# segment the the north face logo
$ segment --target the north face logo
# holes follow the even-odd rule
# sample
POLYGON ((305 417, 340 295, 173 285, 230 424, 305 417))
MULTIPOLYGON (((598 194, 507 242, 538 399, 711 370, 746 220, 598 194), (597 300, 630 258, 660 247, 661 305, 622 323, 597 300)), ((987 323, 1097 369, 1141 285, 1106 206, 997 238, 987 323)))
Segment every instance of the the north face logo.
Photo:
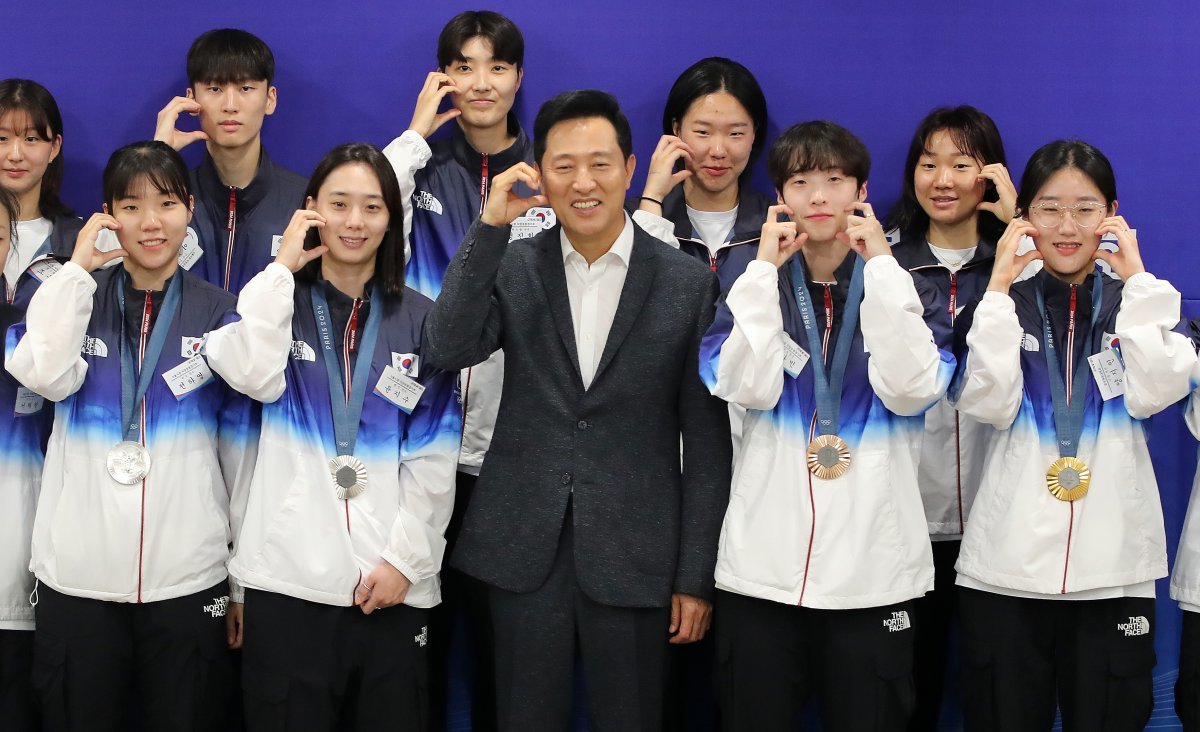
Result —
POLYGON ((414 636, 414 640, 419 646, 424 647, 427 645, 428 637, 427 626, 422 626, 421 633, 418 635, 414 636))
POLYGON ((229 598, 227 595, 221 597, 213 598, 213 604, 203 606, 203 612, 207 613, 212 617, 225 617, 229 598))
POLYGON ((86 336, 81 350, 81 354, 87 356, 108 357, 108 349, 106 344, 98 338, 86 336))
POLYGON ((315 352, 313 348, 303 340, 293 340, 291 348, 291 357, 296 360, 315 362, 315 352))
POLYGON ((417 191, 413 197, 414 205, 418 208, 424 209, 440 215, 443 213, 443 207, 440 201, 427 191, 417 191))
POLYGON ((910 618, 907 611, 892 611, 891 617, 883 620, 883 625, 887 628, 889 632, 898 632, 911 628, 910 618))
POLYGON ((1140 636, 1147 635, 1150 631, 1150 622, 1145 616, 1130 616, 1127 623, 1117 623, 1117 630, 1123 631, 1125 636, 1140 636))

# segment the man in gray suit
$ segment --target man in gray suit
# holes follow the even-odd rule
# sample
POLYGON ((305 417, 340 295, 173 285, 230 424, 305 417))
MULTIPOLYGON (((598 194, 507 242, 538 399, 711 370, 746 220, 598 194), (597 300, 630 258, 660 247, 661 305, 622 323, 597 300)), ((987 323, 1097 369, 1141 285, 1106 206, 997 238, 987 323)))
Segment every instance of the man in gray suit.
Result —
POLYGON ((717 542, 730 486, 731 445, 726 407, 703 388, 697 365, 699 344, 713 316, 717 285, 709 268, 645 233, 628 218, 622 206, 635 166, 629 124, 612 96, 595 90, 562 93, 541 107, 534 126, 536 167, 518 163, 494 179, 489 199, 446 272, 440 297, 426 324, 426 358, 432 366, 456 370, 482 361, 498 347, 506 353, 506 377, 493 439, 451 563, 488 584, 495 632, 500 729, 561 731, 568 725, 576 647, 581 654, 594 730, 660 730, 666 644, 698 641, 709 627, 717 542), (549 202, 559 223, 529 239, 510 242, 510 224, 529 208, 549 202), (522 199, 512 191, 518 182, 544 194, 522 199))

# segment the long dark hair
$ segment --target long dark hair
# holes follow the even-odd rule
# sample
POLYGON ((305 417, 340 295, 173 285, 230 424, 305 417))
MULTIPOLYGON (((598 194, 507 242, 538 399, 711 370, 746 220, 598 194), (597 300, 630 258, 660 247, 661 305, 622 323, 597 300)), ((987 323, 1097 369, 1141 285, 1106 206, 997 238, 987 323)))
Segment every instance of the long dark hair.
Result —
MULTIPOLYGON (((927 151, 932 136, 939 131, 946 131, 957 148, 963 153, 979 161, 984 165, 995 163, 1007 165, 1002 139, 994 121, 986 114, 971 105, 935 108, 919 124, 911 140, 904 168, 902 195, 888 215, 887 227, 899 229, 903 237, 924 238, 931 222, 928 216, 917 200, 914 185, 914 174, 919 160, 927 151)), ((986 212, 980 212, 977 227, 979 233, 986 241, 997 242, 1008 224, 986 212)), ((994 184, 988 180, 985 187, 984 201, 995 202, 999 198, 994 184)))
POLYGON ((746 178, 764 146, 768 116, 765 95, 753 74, 742 64, 724 57, 710 57, 701 60, 689 67, 677 78, 668 94, 663 114, 663 134, 674 134, 675 125, 681 122, 688 109, 698 99, 707 95, 722 92, 728 93, 740 103, 752 120, 754 136, 750 156, 742 176, 746 178))
MULTIPOLYGON (((0 117, 10 112, 22 112, 28 115, 32 126, 43 141, 52 142, 63 133, 62 117, 55 99, 45 87, 34 81, 26 79, 11 78, 0 80, 0 117)), ((39 215, 49 219, 74 215, 72 209, 62 202, 60 194, 64 168, 62 147, 58 154, 49 164, 40 184, 39 215)))
MULTIPOLYGON (((388 228, 376 253, 375 282, 384 294, 399 297, 403 292, 405 284, 405 271, 403 229, 404 218, 400 188, 392 166, 377 147, 366 143, 347 143, 330 150, 316 166, 310 178, 301 207, 305 206, 309 198, 316 200, 321 187, 334 170, 346 164, 361 163, 372 169, 378 178, 384 202, 389 214, 388 228)), ((297 279, 308 282, 318 281, 320 273, 320 258, 310 262, 297 273, 297 279)), ((304 248, 311 249, 320 246, 320 231, 313 227, 308 232, 304 248)))

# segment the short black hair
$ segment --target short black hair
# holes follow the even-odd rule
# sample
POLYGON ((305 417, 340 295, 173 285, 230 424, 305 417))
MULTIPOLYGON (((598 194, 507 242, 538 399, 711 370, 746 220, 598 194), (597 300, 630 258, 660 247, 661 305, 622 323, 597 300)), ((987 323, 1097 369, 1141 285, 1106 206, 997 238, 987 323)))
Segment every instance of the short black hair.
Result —
MULTIPOLYGON (((308 198, 316 200, 321 187, 332 172, 343 165, 361 163, 373 170, 379 181, 384 204, 389 214, 388 228, 376 253, 375 281, 385 295, 401 297, 405 288, 404 229, 403 201, 399 184, 392 166, 377 147, 366 143, 345 143, 332 149, 319 161, 310 178, 300 208, 305 208, 308 198)), ((297 279, 311 283, 318 280, 321 269, 320 257, 306 264, 296 275, 297 279)), ((305 249, 313 249, 321 245, 320 230, 314 227, 306 234, 305 249)))
POLYGON ((552 127, 561 122, 577 119, 597 117, 607 120, 613 127, 624 159, 628 159, 633 151, 631 128, 615 97, 607 92, 595 90, 575 90, 558 94, 543 104, 539 110, 534 123, 534 160, 540 165, 546 150, 546 138, 552 127))
POLYGON ((768 155, 768 173, 777 191, 782 191, 788 179, 793 175, 803 171, 840 169, 846 176, 855 178, 859 188, 868 181, 871 163, 869 152, 863 142, 846 128, 829 121, 811 121, 794 125, 784 132, 773 144, 768 155))
POLYGON ((437 63, 439 69, 444 69, 462 58, 462 48, 471 38, 480 37, 491 45, 493 58, 513 65, 518 69, 522 68, 524 56, 524 39, 518 27, 508 18, 492 10, 463 11, 451 19, 444 27, 439 35, 437 47, 437 63))
POLYGON ((1027 213, 1030 205, 1041 189, 1054 174, 1062 170, 1072 168, 1079 170, 1093 182, 1105 198, 1105 202, 1110 210, 1117 199, 1117 189, 1114 171, 1108 158, 1097 148, 1086 142, 1079 140, 1060 139, 1043 146, 1033 153, 1024 170, 1016 203, 1019 211, 1027 213))
POLYGON ((243 29, 211 29, 195 39, 187 54, 187 73, 190 87, 204 83, 231 84, 246 81, 265 81, 269 85, 273 82, 275 71, 274 56, 266 43, 256 36, 243 29))
POLYGON ((144 177, 161 193, 173 196, 186 205, 192 195, 191 186, 186 164, 179 152, 164 142, 156 141, 142 141, 129 144, 112 153, 103 172, 103 200, 112 210, 117 200, 129 196, 138 182, 144 177))
MULTIPOLYGON (((26 79, 12 78, 0 80, 0 117, 11 112, 22 112, 28 115, 30 123, 44 142, 52 142, 63 134, 63 120, 58 106, 52 94, 38 82, 26 79)), ((64 159, 63 150, 60 146, 59 154, 49 163, 40 183, 39 210, 38 215, 50 219, 62 216, 73 216, 73 211, 60 199, 60 191, 64 173, 64 159)))
MULTIPOLYGON (((985 165, 997 163, 1007 166, 1003 144, 998 128, 990 116, 970 105, 935 108, 920 122, 911 140, 905 164, 902 196, 888 216, 888 227, 899 229, 904 236, 925 237, 929 227, 929 217, 916 199, 914 176, 920 158, 928 152, 928 146, 934 134, 940 131, 946 131, 959 151, 985 165)), ((993 215, 979 217, 978 232, 988 241, 997 243, 1007 225, 993 215)), ((985 187, 984 201, 994 202, 999 199, 994 183, 988 180, 985 187)))
POLYGON ((749 160, 743 175, 748 175, 752 164, 765 144, 768 116, 765 95, 753 74, 742 64, 724 57, 710 57, 698 61, 683 72, 675 81, 668 95, 663 114, 663 134, 675 135, 675 128, 695 101, 707 95, 722 92, 728 93, 740 103, 752 120, 754 137, 749 160))

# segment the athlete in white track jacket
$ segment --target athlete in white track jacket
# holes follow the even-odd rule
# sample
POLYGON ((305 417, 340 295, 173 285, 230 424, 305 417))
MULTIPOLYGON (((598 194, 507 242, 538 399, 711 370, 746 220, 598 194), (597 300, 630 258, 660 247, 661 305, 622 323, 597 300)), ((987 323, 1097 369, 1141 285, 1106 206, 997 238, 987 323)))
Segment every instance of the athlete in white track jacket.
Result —
MULTIPOLYGON (((1141 421, 1187 395, 1196 355, 1186 336, 1171 331, 1179 321, 1180 294, 1167 282, 1142 271, 1123 283, 1096 272, 1078 286, 1067 285, 1044 272, 1012 286, 1009 295, 990 291, 960 322, 969 352, 952 394, 960 411, 997 428, 988 455, 982 483, 967 526, 957 567, 960 585, 1013 595, 1062 596, 1095 598, 1133 593, 1151 597, 1132 587, 1167 575, 1166 542, 1159 494, 1141 421), (1103 286, 1101 306, 1090 333, 1076 339, 1078 353, 1068 359, 1067 369, 1074 370, 1079 360, 1113 347, 1118 349, 1125 366, 1125 393, 1103 401, 1091 373, 1078 456, 1091 468, 1091 486, 1085 498, 1072 502, 1058 500, 1046 489, 1046 469, 1059 458, 1052 400, 1042 341, 1042 320, 1034 294, 1040 282, 1050 311, 1066 310, 1073 286, 1078 317, 1089 316, 1092 287, 1103 286)), ((1067 343, 1064 333, 1054 333, 1059 344, 1067 343)))
MULTIPOLYGON (((891 255, 876 255, 865 264, 859 332, 854 335, 844 381, 839 435, 849 443, 852 455, 850 471, 832 480, 813 479, 806 465, 806 447, 814 432, 813 366, 821 357, 815 353, 796 378, 785 373, 785 338, 809 350, 789 270, 763 261, 751 262, 728 292, 702 345, 701 373, 712 393, 748 409, 731 494, 720 541, 716 578, 719 589, 787 604, 826 609, 866 608, 892 604, 923 595, 933 584, 933 564, 916 475, 923 430, 923 412, 944 395, 954 369, 954 358, 935 344, 929 324, 944 321, 934 304, 934 290, 902 269, 891 255)), ((838 314, 858 255, 850 251, 838 269, 830 301, 838 314)), ((819 320, 823 320, 820 294, 814 295, 819 320)), ((828 340, 831 356, 836 338, 837 328, 828 340)), ((941 327, 940 340, 949 340, 948 329, 941 327)))

